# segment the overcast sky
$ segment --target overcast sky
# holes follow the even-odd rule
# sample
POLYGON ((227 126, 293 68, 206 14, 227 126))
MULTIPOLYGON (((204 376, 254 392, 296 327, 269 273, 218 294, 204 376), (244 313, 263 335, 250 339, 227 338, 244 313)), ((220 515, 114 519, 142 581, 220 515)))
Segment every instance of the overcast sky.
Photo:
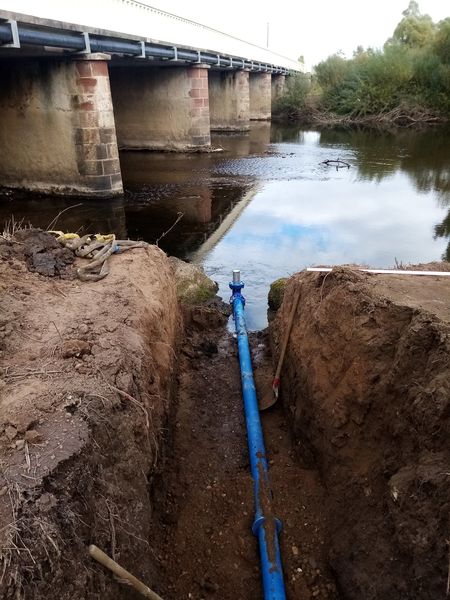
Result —
MULTIPOLYGON (((402 17, 402 12, 408 6, 409 0, 378 0, 374 2, 366 0, 224 0, 220 3, 216 0, 140 0, 145 3, 194 20, 260 45, 265 46, 267 22, 269 22, 269 46, 272 50, 295 59, 304 54, 306 65, 310 67, 338 50, 342 50, 349 56, 358 45, 376 47, 381 47, 387 38, 391 36, 396 25, 402 17)), ((438 21, 450 15, 450 0, 418 0, 421 12, 430 14, 434 21, 438 21)))

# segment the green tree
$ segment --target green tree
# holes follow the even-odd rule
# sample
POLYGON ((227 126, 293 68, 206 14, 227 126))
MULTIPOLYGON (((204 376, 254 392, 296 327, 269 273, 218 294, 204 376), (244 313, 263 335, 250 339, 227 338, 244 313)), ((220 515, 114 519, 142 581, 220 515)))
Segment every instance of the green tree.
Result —
POLYGON ((286 86, 283 94, 277 101, 274 108, 275 113, 283 114, 286 116, 295 116, 299 111, 305 107, 306 99, 311 86, 311 80, 309 75, 302 73, 297 73, 297 74, 288 78, 286 82, 286 86))
POLYGON ((434 31, 434 24, 430 16, 426 14, 422 15, 420 12, 418 3, 414 0, 411 0, 407 9, 402 13, 403 17, 394 30, 393 36, 388 43, 399 43, 414 48, 421 48, 432 42, 434 31))
POLYGON ((433 49, 436 54, 444 64, 450 67, 450 17, 439 22, 437 26, 435 35, 433 43, 433 49))

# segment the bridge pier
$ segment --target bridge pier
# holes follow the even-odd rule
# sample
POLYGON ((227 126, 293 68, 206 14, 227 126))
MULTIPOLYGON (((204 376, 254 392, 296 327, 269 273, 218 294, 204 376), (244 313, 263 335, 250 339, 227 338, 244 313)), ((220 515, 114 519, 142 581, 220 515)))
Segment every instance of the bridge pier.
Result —
POLYGON ((130 66, 113 66, 110 70, 111 84, 119 148, 132 149, 181 151, 197 149, 206 149, 210 147, 210 129, 208 87, 208 68, 202 65, 187 67, 168 67, 130 66))
POLYGON ((284 91, 285 87, 286 80, 286 76, 282 74, 272 74, 271 85, 271 99, 272 109, 273 109, 277 101, 282 95, 284 91))
POLYGON ((271 73, 250 73, 249 80, 250 117, 251 120, 271 120, 271 73))
POLYGON ((108 74, 107 55, 80 55, 76 60, 34 59, 3 58, 0 62, 0 179, 3 186, 45 193, 97 197, 112 197, 123 192, 108 74))
POLYGON ((209 74, 209 99, 211 130, 220 131, 248 131, 250 127, 249 72, 244 70, 230 71, 213 71, 211 70, 209 74))

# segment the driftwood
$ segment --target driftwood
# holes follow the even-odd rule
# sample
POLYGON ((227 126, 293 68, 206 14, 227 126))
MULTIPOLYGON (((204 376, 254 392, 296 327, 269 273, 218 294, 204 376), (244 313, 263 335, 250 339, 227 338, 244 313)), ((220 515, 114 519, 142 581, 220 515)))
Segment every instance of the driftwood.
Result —
POLYGON ((357 126, 384 129, 390 129, 426 126, 430 126, 440 124, 447 123, 450 119, 439 113, 434 113, 426 108, 401 106, 374 114, 362 114, 356 111, 346 115, 338 115, 328 110, 313 105, 283 113, 288 117, 286 118, 321 127, 352 127, 357 126))
POLYGON ((336 171, 340 168, 344 168, 345 167, 349 169, 351 165, 348 163, 338 158, 339 159, 329 159, 321 162, 320 164, 325 164, 323 165, 329 166, 331 165, 336 167, 336 171))

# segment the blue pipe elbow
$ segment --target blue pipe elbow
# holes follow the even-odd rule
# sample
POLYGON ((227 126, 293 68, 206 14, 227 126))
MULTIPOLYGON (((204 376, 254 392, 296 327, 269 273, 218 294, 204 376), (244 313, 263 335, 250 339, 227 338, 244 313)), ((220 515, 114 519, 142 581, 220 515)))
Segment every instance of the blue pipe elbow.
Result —
POLYGON ((244 312, 245 300, 241 292, 244 285, 240 280, 240 272, 234 271, 233 280, 229 285, 232 292, 231 300, 238 344, 242 391, 246 424, 251 472, 254 484, 255 518, 252 529, 259 543, 264 600, 282 600, 286 598, 278 536, 281 530, 281 522, 274 516, 272 506, 272 494, 269 483, 268 468, 254 380, 244 312))

